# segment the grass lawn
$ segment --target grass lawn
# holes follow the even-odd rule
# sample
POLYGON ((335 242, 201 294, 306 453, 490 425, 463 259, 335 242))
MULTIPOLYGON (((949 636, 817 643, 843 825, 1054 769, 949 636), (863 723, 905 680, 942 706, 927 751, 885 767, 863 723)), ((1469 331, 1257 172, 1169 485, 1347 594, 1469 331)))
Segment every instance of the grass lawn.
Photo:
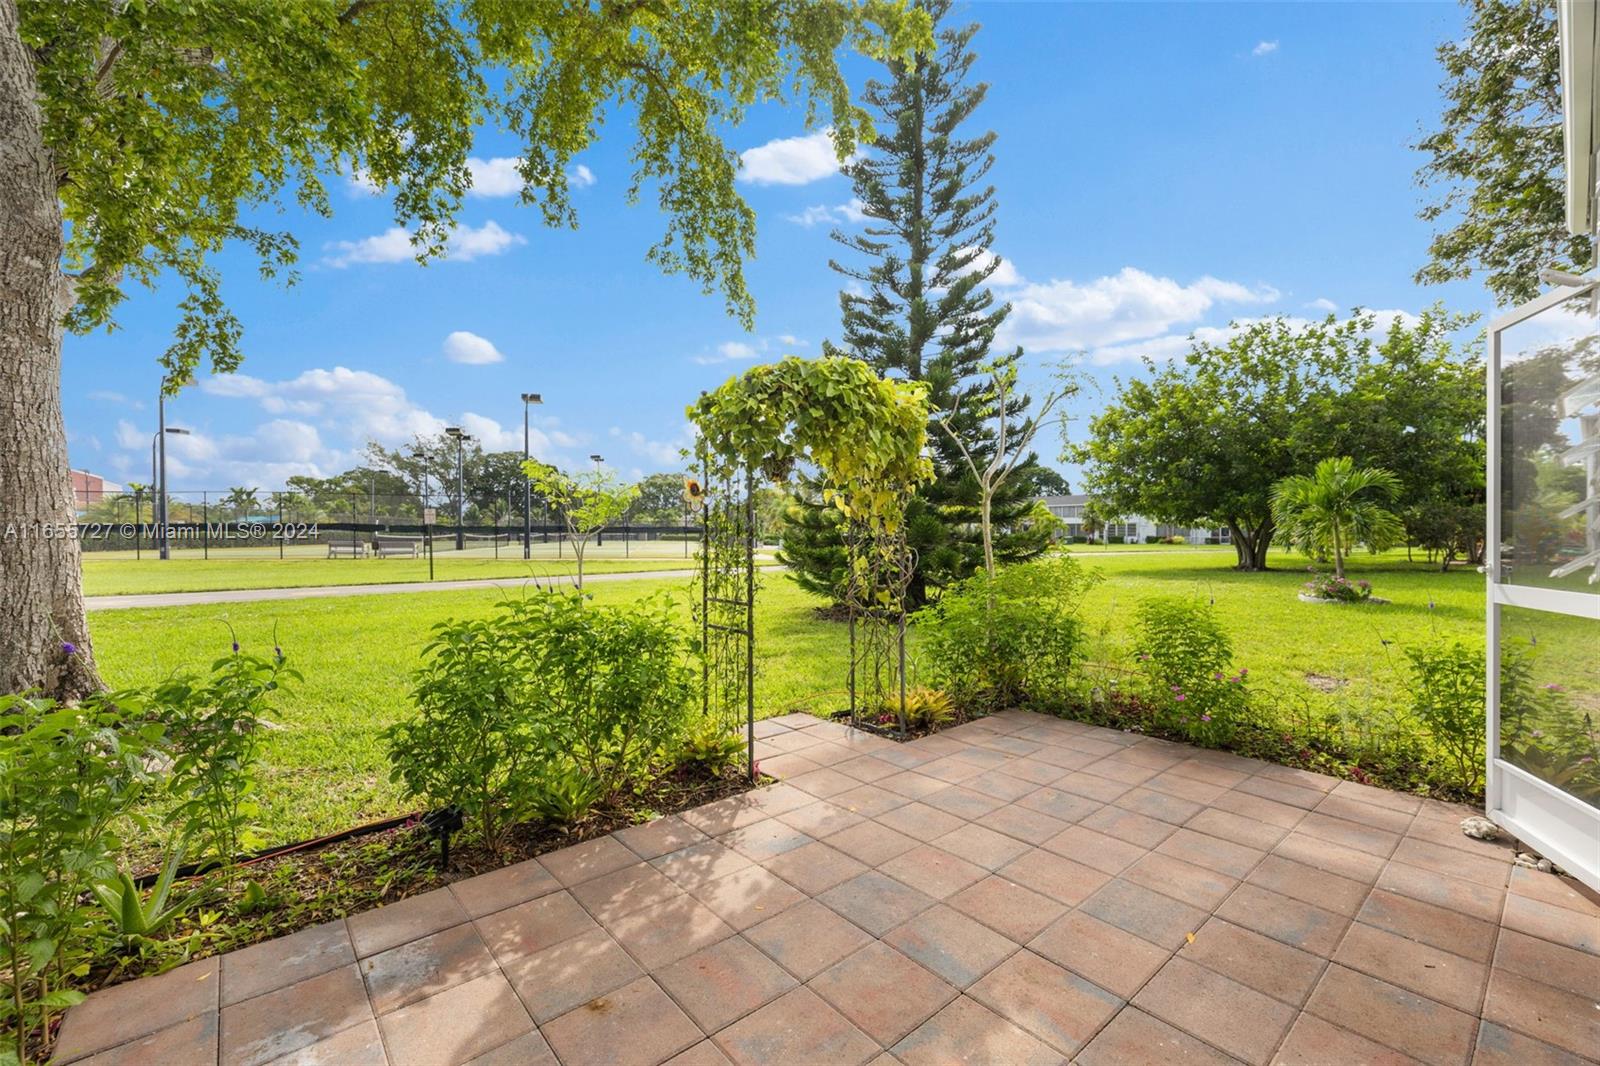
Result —
MULTIPOLYGON (((220 555, 204 560, 198 552, 184 551, 163 562, 148 552, 139 560, 130 552, 86 552, 82 565, 85 595, 114 595, 266 588, 315 587, 429 581, 429 568, 427 559, 329 559, 322 555, 303 554, 280 559, 273 555, 220 555)), ((524 562, 517 548, 503 549, 498 559, 482 550, 436 554, 433 573, 437 580, 546 577, 575 573, 576 566, 569 548, 558 559, 553 545, 536 545, 535 558, 524 562)), ((694 556, 685 557, 680 545, 636 545, 626 557, 621 545, 608 544, 599 549, 591 547, 585 557, 585 574, 691 569, 698 565, 694 556)))
MULTIPOLYGON (((408 710, 408 676, 435 620, 487 613, 503 593, 493 589, 193 607, 107 611, 91 615, 91 627, 106 679, 114 685, 147 683, 179 668, 203 666, 228 649, 230 623, 247 649, 268 651, 276 635, 307 682, 281 700, 275 716, 283 727, 268 739, 263 821, 270 840, 283 842, 402 812, 376 733, 408 710)), ((1296 600, 1305 561, 1288 553, 1273 553, 1274 572, 1236 574, 1231 550, 1189 553, 1132 552, 1082 559, 1106 577, 1087 599, 1083 618, 1111 659, 1130 644, 1136 604, 1145 595, 1172 593, 1212 598, 1234 642, 1237 665, 1249 668, 1253 687, 1270 692, 1286 714, 1382 722, 1394 715, 1404 691, 1404 646, 1435 634, 1477 643, 1483 638, 1483 577, 1470 569, 1444 574, 1396 555, 1355 558, 1351 574, 1369 579, 1387 605, 1315 605, 1296 600)), ((758 714, 769 715, 796 709, 830 710, 845 705, 846 628, 815 616, 817 601, 776 572, 765 577, 758 608, 758 714)), ((1592 623, 1523 611, 1507 621, 1518 636, 1539 636, 1538 676, 1586 693, 1600 692, 1592 623)), ((687 622, 686 579, 594 585, 596 602, 615 602, 661 590, 676 594, 687 622)))

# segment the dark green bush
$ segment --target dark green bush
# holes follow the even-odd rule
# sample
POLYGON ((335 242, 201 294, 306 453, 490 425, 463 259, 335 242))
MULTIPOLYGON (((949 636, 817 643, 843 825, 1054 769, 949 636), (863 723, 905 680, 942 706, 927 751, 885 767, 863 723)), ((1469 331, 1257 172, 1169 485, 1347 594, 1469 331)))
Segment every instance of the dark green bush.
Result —
POLYGON ((1226 742, 1249 711, 1248 669, 1234 670, 1232 645, 1212 607, 1195 599, 1183 597, 1151 597, 1140 602, 1137 613, 1138 629, 1135 657, 1145 688, 1145 697, 1160 724, 1211 747, 1226 742))
POLYGON ((1083 595, 1100 578, 1097 572, 1084 570, 1074 559, 1062 557, 1002 567, 992 580, 985 571, 948 588, 935 604, 917 613, 915 623, 922 636, 919 658, 925 670, 965 712, 989 712, 1027 702, 1051 705, 1062 700, 1085 642, 1079 611, 1083 595))
POLYGON ((1443 753, 1457 784, 1469 789, 1476 788, 1484 773, 1486 736, 1486 653, 1481 644, 1469 644, 1459 641, 1439 641, 1404 649, 1410 668, 1410 710, 1426 728, 1443 753))

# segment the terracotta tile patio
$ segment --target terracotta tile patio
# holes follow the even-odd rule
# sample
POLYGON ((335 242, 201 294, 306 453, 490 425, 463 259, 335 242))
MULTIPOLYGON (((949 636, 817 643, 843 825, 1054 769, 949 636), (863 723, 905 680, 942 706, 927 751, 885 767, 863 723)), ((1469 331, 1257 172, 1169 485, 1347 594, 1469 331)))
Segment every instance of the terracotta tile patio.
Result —
POLYGON ((1593 1062, 1600 1053, 1600 906, 1559 878, 1512 866, 1509 848, 1464 838, 1457 825, 1469 810, 1225 755, 1016 711, 901 746, 798 714, 761 723, 761 759, 783 782, 361 915, 93 995, 66 1017, 56 1061, 93 1063, 576 1064, 1131 1063, 1155 1062, 1532 1064, 1593 1062))

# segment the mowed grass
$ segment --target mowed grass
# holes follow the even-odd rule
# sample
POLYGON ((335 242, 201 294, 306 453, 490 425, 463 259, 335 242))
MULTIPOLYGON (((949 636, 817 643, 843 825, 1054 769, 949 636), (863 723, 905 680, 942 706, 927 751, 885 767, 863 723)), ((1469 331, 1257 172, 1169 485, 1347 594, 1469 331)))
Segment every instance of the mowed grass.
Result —
MULTIPOLYGON (((430 581, 428 559, 399 558, 328 559, 325 555, 299 554, 280 559, 271 554, 227 555, 215 551, 208 560, 196 552, 184 551, 163 562, 147 551, 139 560, 131 552, 84 553, 82 571, 86 596, 397 583, 425 583, 430 581)), ((569 547, 558 558, 555 545, 536 545, 533 560, 522 560, 519 547, 502 548, 499 559, 480 548, 461 553, 439 551, 434 558, 434 580, 523 579, 569 575, 577 569, 569 547)), ((621 544, 590 547, 585 558, 585 574, 694 569, 698 564, 693 544, 687 557, 681 546, 658 543, 633 545, 626 555, 621 544)))
MULTIPOLYGON (((409 712, 408 681, 435 621, 487 614, 511 589, 444 591, 191 607, 92 612, 91 627, 106 680, 113 685, 145 684, 181 668, 203 668, 229 648, 229 625, 247 649, 268 652, 277 638, 307 680, 278 701, 274 719, 282 726, 266 739, 263 824, 271 841, 286 842, 406 810, 390 781, 379 731, 409 712)), ((1484 631, 1484 578, 1469 568, 1443 574, 1400 553, 1352 560, 1351 576, 1368 578, 1388 605, 1303 604, 1295 597, 1306 576, 1303 558, 1275 551, 1269 573, 1235 573, 1232 552, 1155 552, 1081 558, 1104 576, 1082 608, 1098 659, 1125 665, 1134 640, 1137 604, 1148 595, 1178 594, 1212 601, 1234 644, 1236 665, 1249 668, 1251 684, 1287 717, 1311 716, 1391 727, 1405 705, 1404 646, 1436 637, 1455 638, 1480 647, 1484 631)), ((757 614, 757 714, 766 716, 801 708, 821 712, 846 706, 847 626, 817 617, 819 602, 779 572, 763 576, 757 614)), ((1600 691, 1593 622, 1521 611, 1506 623, 1515 636, 1539 638, 1537 681, 1555 681, 1582 693, 1600 691)), ((595 602, 614 603, 657 592, 673 595, 687 624, 689 581, 683 578, 592 585, 595 602)))

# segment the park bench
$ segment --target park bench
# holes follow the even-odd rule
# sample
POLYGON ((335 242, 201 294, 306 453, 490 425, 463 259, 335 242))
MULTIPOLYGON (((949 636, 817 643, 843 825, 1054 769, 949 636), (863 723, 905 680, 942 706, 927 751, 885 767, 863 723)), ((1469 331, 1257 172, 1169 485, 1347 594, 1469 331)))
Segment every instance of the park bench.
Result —
POLYGON ((332 542, 327 545, 328 549, 328 558, 346 557, 355 558, 365 557, 366 551, 366 546, 360 542, 352 543, 332 542))
POLYGON ((378 558, 401 557, 417 558, 418 554, 418 542, 411 538, 404 538, 376 536, 374 540, 374 548, 375 554, 378 558))

